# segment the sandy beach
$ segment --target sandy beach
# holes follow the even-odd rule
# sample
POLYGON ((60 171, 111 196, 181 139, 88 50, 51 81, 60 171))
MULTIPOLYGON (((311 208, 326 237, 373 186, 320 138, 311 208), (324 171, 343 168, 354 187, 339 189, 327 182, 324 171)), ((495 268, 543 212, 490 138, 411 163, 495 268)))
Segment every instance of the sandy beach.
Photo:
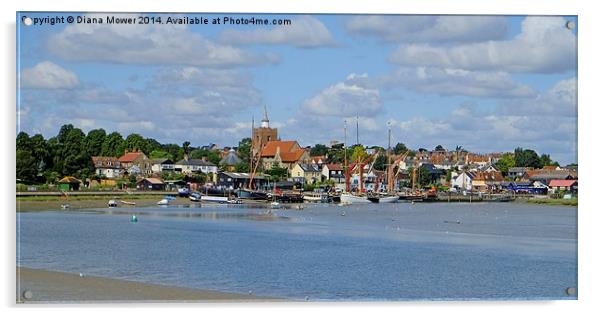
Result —
POLYGON ((73 274, 20 267, 17 267, 17 282, 16 291, 17 303, 48 303, 119 302, 224 302, 275 301, 276 299, 251 295, 228 293, 206 290, 183 288, 150 284, 99 277, 73 274))

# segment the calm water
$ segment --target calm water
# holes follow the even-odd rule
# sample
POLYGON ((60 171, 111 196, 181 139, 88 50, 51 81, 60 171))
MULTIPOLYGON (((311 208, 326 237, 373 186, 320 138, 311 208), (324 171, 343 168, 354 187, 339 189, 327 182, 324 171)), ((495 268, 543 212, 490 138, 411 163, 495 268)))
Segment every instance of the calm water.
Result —
POLYGON ((269 214, 261 208, 215 206, 198 208, 125 208, 61 212, 18 213, 18 265, 29 267, 177 286, 218 290, 297 299, 326 300, 503 299, 572 299, 565 294, 566 287, 577 287, 577 208, 502 203, 444 204, 417 204, 399 203, 343 206, 331 205, 306 205, 304 210, 278 210, 269 214), (134 211, 139 217, 139 223, 129 223, 129 217, 134 211))

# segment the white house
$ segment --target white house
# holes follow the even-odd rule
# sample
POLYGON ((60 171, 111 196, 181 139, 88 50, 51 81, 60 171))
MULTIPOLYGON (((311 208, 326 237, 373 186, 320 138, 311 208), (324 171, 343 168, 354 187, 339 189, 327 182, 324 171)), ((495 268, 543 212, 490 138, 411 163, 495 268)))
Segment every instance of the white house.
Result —
POLYGON ((93 156, 92 159, 95 169, 95 173, 100 176, 103 176, 110 179, 120 177, 122 173, 122 167, 117 157, 93 156))
POLYGON ((455 187, 460 188, 466 190, 472 190, 472 182, 476 175, 472 172, 462 172, 462 173, 457 176, 457 177, 452 179, 451 183, 452 187, 455 187))
POLYGON ((160 158, 162 159, 155 159, 151 160, 151 169, 153 173, 169 172, 173 172, 175 168, 175 166, 173 162, 169 159, 165 158, 160 158))
POLYGON ((197 173, 201 172, 207 174, 212 173, 217 174, 218 170, 217 166, 210 162, 200 159, 184 159, 175 163, 174 168, 174 172, 180 172, 186 174, 197 173))

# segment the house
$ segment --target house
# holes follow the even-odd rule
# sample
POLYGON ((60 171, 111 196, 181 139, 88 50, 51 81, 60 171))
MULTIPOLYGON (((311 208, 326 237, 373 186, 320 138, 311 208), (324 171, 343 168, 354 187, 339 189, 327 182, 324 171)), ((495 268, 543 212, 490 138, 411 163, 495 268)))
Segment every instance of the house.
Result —
POLYGON ((130 174, 141 174, 150 175, 152 172, 151 166, 151 162, 148 158, 144 153, 140 151, 136 151, 130 152, 127 149, 124 154, 120 157, 118 159, 123 169, 124 169, 130 174), (135 166, 136 168, 131 168, 135 166))
POLYGON ((568 170, 550 170, 538 169, 536 170, 531 170, 527 171, 523 178, 532 181, 539 181, 545 184, 549 185, 549 182, 556 179, 559 180, 572 180, 576 179, 574 175, 568 170))
POLYGON ((136 182, 136 186, 137 190, 146 191, 151 191, 149 190, 158 191, 164 191, 165 189, 165 184, 161 179, 157 178, 144 178, 136 182))
MULTIPOLYGON (((251 177, 251 173, 225 172, 218 172, 217 177, 216 186, 221 189, 232 190, 242 188, 246 188, 249 184, 251 177)), ((256 188, 265 186, 267 182, 267 176, 263 174, 255 174, 253 177, 253 188, 256 188)))
POLYGON ((296 163, 292 169, 290 173, 293 181, 297 181, 303 184, 312 184, 321 181, 321 171, 318 165, 314 164, 302 164, 296 163))
POLYGON ((109 178, 107 179, 119 178, 122 173, 122 169, 121 164, 117 157, 96 156, 91 157, 93 164, 95 168, 95 174, 99 176, 109 178))
POLYGON ((440 162, 434 163, 434 166, 438 169, 445 170, 449 170, 453 168, 455 164, 450 160, 441 160, 440 162))
POLYGON ((226 170, 231 172, 235 171, 237 165, 243 161, 237 156, 237 155, 234 149, 230 149, 227 155, 223 157, 224 158, 220 160, 220 166, 223 166, 226 170))
POLYGON ((490 173, 497 173, 500 171, 492 164, 488 164, 483 166, 482 166, 477 169, 477 171, 481 172, 490 173))
POLYGON ((345 183, 345 177, 344 173, 343 166, 339 164, 326 164, 322 166, 322 178, 326 180, 330 180, 334 181, 335 184, 345 183))
POLYGON ((435 167, 432 163, 423 163, 420 165, 420 169, 421 168, 427 169, 426 170, 429 175, 429 182, 435 183, 440 181, 441 177, 444 175, 444 171, 435 167))
POLYGON ((472 182, 476 175, 474 172, 469 171, 465 171, 465 172, 460 173, 456 178, 452 179, 451 186, 457 188, 459 188, 465 190, 471 191, 473 187, 472 182))
POLYGON ((501 184, 503 180, 502 173, 498 171, 492 172, 488 172, 481 171, 477 172, 472 180, 472 189, 483 192, 488 191, 493 191, 502 189, 501 184))
POLYGON ((72 176, 65 176, 65 177, 58 181, 58 186, 60 190, 65 191, 75 191, 79 190, 82 181, 72 176))
POLYGON ((287 168, 289 172, 296 163, 303 164, 303 163, 307 164, 311 161, 308 153, 305 149, 301 148, 296 141, 269 141, 261 150, 260 156, 263 169, 266 170, 270 169, 275 166, 283 168, 287 168))
POLYGON ((326 165, 327 160, 327 156, 314 156, 310 157, 310 163, 313 164, 317 165, 321 168, 325 163, 326 165))
POLYGON ((210 162, 205 159, 186 159, 187 157, 175 163, 174 167, 174 171, 178 173, 188 174, 199 173, 209 174, 210 173, 216 174, 219 171, 216 165, 210 162))
POLYGON ((511 179, 521 178, 525 175, 527 171, 531 170, 534 168, 526 167, 510 167, 508 171, 508 177, 513 178, 511 179))
POLYGON ((173 172, 174 172, 175 166, 175 165, 172 160, 165 158, 162 158, 158 159, 154 159, 150 160, 152 173, 173 172))
POLYGON ((555 192, 562 191, 573 193, 577 193, 578 188, 578 184, 577 180, 561 180, 555 179, 550 181, 548 186, 555 192))

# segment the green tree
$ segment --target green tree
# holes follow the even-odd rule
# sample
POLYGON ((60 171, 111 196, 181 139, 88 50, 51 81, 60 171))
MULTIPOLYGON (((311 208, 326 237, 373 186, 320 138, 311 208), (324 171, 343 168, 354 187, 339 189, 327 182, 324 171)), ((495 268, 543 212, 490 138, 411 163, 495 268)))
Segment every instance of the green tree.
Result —
POLYGON ((185 141, 182 146, 183 153, 186 155, 186 154, 190 154, 190 144, 192 144, 188 141, 185 141))
POLYGON ((387 166, 387 159, 386 155, 382 154, 379 154, 376 158, 373 165, 376 170, 385 170, 387 166))
POLYGON ((156 149, 150 152, 148 157, 151 159, 162 159, 160 158, 172 159, 170 154, 167 151, 159 149, 156 149))
POLYGON ((438 145, 435 147, 435 151, 445 151, 445 149, 442 145, 438 145))
POLYGON ((121 134, 117 132, 113 132, 106 136, 101 147, 101 156, 119 157, 124 154, 125 146, 123 138, 121 134))
POLYGON ((24 132, 20 132, 17 136, 16 141, 16 178, 22 181, 30 182, 34 182, 36 178, 38 171, 38 167, 37 162, 34 156, 33 157, 32 143, 28 134, 24 132))
POLYGON ((540 158, 540 162, 541 166, 559 166, 559 163, 551 159, 549 154, 542 154, 540 158))
POLYGON ((250 160, 252 142, 251 138, 244 138, 238 142, 238 150, 237 154, 240 159, 244 162, 249 162, 250 160))
POLYGON ((146 149, 148 154, 150 155, 150 153, 156 150, 162 150, 162 145, 156 140, 152 138, 147 138, 145 139, 146 145, 146 149))
POLYGON ((311 148, 310 151, 310 155, 313 156, 322 156, 326 155, 328 151, 328 147, 322 144, 317 144, 311 148))
POLYGON ((133 134, 128 135, 124 142, 124 146, 126 150, 132 151, 136 151, 136 150, 144 152, 146 154, 148 154, 147 143, 145 139, 140 135, 136 133, 131 133, 133 134))
POLYGON ((209 161, 216 165, 218 165, 221 159, 218 153, 214 151, 201 149, 196 149, 191 152, 190 153, 189 158, 192 159, 200 159, 205 158, 209 161))
POLYGON ((431 180, 430 174, 425 166, 420 166, 417 172, 417 181, 420 187, 423 188, 430 185, 432 181, 431 180))
POLYGON ((285 179, 288 177, 288 169, 275 166, 273 166, 273 167, 265 172, 265 173, 269 175, 271 180, 273 181, 277 181, 285 179))
POLYGON ((86 151, 89 156, 99 156, 102 151, 102 146, 104 142, 106 137, 106 133, 104 129, 96 129, 89 131, 86 137, 84 142, 84 146, 86 151))
POLYGON ((249 168, 249 164, 247 162, 243 161, 242 161, 235 166, 235 171, 238 172, 242 172, 247 173, 245 172, 250 172, 249 168))
POLYGON ((540 168, 542 167, 540 159, 537 153, 533 150, 529 149, 524 149, 519 147, 515 149, 514 157, 515 161, 517 167, 525 167, 540 168))
POLYGON ((394 154, 398 155, 403 153, 407 151, 408 151, 408 149, 405 144, 402 143, 398 143, 394 146, 393 150, 394 154))
POLYGON ((362 145, 357 145, 353 147, 353 151, 351 157, 351 161, 356 162, 357 162, 364 159, 367 155, 366 151, 362 145))
POLYGON ((510 153, 504 153, 501 158, 496 162, 495 166, 505 177, 508 173, 509 169, 516 166, 516 161, 515 163, 514 156, 510 153))
POLYGON ((184 155, 184 151, 181 147, 176 144, 168 144, 163 146, 164 150, 169 153, 175 162, 182 160, 184 155))

